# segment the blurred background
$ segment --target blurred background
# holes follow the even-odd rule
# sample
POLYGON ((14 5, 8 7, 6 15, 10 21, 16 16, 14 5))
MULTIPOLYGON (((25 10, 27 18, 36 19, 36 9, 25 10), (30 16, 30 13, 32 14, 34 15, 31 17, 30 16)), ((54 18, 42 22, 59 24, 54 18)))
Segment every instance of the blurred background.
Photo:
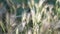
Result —
POLYGON ((0 0, 0 34, 60 34, 60 0, 0 0))

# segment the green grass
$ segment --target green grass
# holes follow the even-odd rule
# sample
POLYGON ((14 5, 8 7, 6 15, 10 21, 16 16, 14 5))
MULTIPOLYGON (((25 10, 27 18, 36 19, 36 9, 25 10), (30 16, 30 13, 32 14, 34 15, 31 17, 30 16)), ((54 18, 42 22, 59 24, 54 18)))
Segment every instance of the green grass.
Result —
MULTIPOLYGON (((10 23, 12 22, 10 20, 9 18, 11 17, 7 15, 6 17, 8 17, 6 18, 8 20, 6 21, 7 26, 4 26, 4 24, 3 23, 0 23, 0 26, 2 27, 3 31, 5 33, 5 27, 7 27, 6 31, 7 30, 7 34, 11 34, 12 33, 13 34, 13 32, 17 34, 28 34, 29 32, 33 34, 57 34, 58 33, 58 31, 56 32, 54 28, 55 28, 55 24, 56 24, 56 22, 58 22, 60 17, 60 6, 58 6, 58 1, 57 0, 53 0, 54 1, 48 0, 48 2, 45 2, 45 1, 42 2, 42 0, 40 4, 40 0, 27 0, 25 1, 25 0, 11 0, 12 1, 8 0, 9 3, 8 4, 11 4, 11 6, 10 6, 10 12, 12 14, 14 13, 15 16, 23 15, 17 19, 16 21, 20 21, 18 23, 16 23, 17 24, 17 27, 16 26, 14 30, 10 23), (52 2, 54 6, 53 6, 54 9, 53 10, 46 11, 47 9, 45 9, 48 8, 45 6, 52 5, 52 4, 48 3, 48 2, 52 2), (28 8, 29 7, 30 8, 30 15, 32 15, 29 17, 29 15, 28 15, 29 13, 28 14, 26 10, 28 10, 28 9, 25 10, 25 8, 28 8), (25 25, 23 23, 22 26, 21 25, 18 27, 18 25, 24 22, 24 23, 27 23, 25 25), (22 27, 23 31, 22 31, 20 33, 19 28, 21 29, 22 27), (17 8, 19 3, 20 4, 20 7, 19 8, 17 8), (24 29, 23 29, 23 25, 24 25, 24 29), (18 3, 18 4, 15 4, 15 3, 18 3), (54 26, 53 28, 52 26, 54 26), (17 30, 16 28, 18 28, 17 30), (27 6, 29 6, 27 7, 27 6), (51 24, 53 24, 51 25, 51 24), (10 1, 10 2, 9 1, 10 1), (45 3, 44 2, 45 2, 45 3), (43 5, 44 4, 44 5, 43 5), (58 7, 59 7, 59 8, 58 7), (8 23, 8 24, 7 24, 8 23), (32 30, 32 31, 31 31, 32 30)), ((51 7, 51 6, 50 7, 51 7)), ((50 9, 50 8, 49 8, 50 9)), ((16 18, 16 17, 15 17, 16 18)))

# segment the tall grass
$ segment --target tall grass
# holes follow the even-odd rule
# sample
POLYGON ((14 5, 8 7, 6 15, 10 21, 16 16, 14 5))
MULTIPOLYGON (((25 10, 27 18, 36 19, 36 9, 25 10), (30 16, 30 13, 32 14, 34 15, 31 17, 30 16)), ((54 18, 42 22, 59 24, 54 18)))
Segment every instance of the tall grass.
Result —
MULTIPOLYGON (((59 23, 59 18, 60 18, 60 5, 59 4, 60 2, 59 0, 27 0, 26 2, 25 0, 7 0, 6 2, 7 2, 10 8, 10 13, 8 13, 6 14, 6 24, 7 24, 7 26, 4 26, 7 27, 7 33, 6 34, 58 34, 59 33, 59 29, 60 27, 58 27, 59 25, 58 24, 59 23), (22 14, 20 15, 20 12, 19 15, 17 17, 18 11, 22 12, 22 14), (29 9, 30 9, 30 12, 29 12, 29 9), (21 8, 22 10, 20 10, 21 8), (30 8, 28 9, 28 8, 30 8), (17 18, 19 18, 17 19, 17 18), (13 23, 11 24, 11 23, 13 23), (50 3, 49 2, 50 2, 50 3), (54 2, 55 2, 55 3, 54 2), (59 2, 59 3, 58 2, 59 2), (21 7, 22 7, 22 8, 21 7), (19 10, 18 9, 19 9, 19 10), (11 16, 12 16, 12 17, 11 16), (12 20, 13 19, 13 20, 12 20), (13 26, 12 26, 13 25, 13 26)), ((4 27, 3 27, 4 25, 1 24, 1 26, 4 32, 5 32, 5 30, 4 27)))

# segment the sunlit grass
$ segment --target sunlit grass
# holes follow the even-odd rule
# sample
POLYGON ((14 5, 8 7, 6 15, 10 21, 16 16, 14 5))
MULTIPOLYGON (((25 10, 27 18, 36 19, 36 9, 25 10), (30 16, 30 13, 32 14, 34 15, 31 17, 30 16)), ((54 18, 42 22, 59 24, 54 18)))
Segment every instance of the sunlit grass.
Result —
MULTIPOLYGON (((8 5, 10 3, 11 6, 10 7, 11 14, 10 15, 13 15, 12 12, 14 11, 14 15, 15 15, 14 17, 12 16, 14 18, 16 19, 16 21, 18 21, 17 19, 16 13, 17 14, 17 9, 19 9, 19 7, 22 7, 23 8, 23 13, 21 14, 21 16, 18 16, 21 17, 21 21, 17 22, 16 25, 18 25, 14 29, 10 23, 12 23, 13 20, 10 21, 10 19, 9 19, 11 16, 6 15, 6 23, 7 23, 7 26, 6 27, 7 27, 7 30, 8 31, 7 34, 9 33, 10 34, 16 33, 16 34, 23 34, 24 33, 24 34, 57 34, 58 33, 58 31, 56 32, 55 28, 58 29, 56 25, 56 23, 59 21, 59 18, 60 18, 60 7, 58 6, 58 0, 56 0, 55 5, 51 5, 51 4, 45 3, 45 5, 43 6, 44 3, 46 0, 39 0, 39 2, 38 3, 35 3, 35 0, 29 0, 27 1, 27 4, 29 7, 30 8, 30 12, 28 14, 27 11, 25 10, 25 8, 28 8, 25 6, 25 4, 24 4, 24 0, 23 1, 21 0, 22 2, 19 3, 23 3, 21 5, 14 4, 14 2, 12 0, 10 1, 10 0, 7 1, 8 5), (31 22, 30 22, 32 20, 32 25, 30 24, 31 22), (54 12, 57 12, 56 14, 54 12), (53 8, 55 9, 53 10, 53 8), (31 26, 33 26, 31 27, 31 26), (58 7, 59 7, 59 8, 58 7), (18 23, 18 24, 17 24, 18 23), (55 27, 56 26, 56 27, 55 27), (8 28, 9 28, 9 29, 8 28), (9 32, 10 32, 10 33, 9 32), (56 32, 56 33, 55 33, 56 32)), ((3 23, 0 23, 0 25, 5 33, 5 27, 3 23)), ((13 23, 15 23, 15 21, 13 23)), ((19 1, 19 0, 16 0, 19 1)), ((28 10, 28 9, 27 9, 28 10)))

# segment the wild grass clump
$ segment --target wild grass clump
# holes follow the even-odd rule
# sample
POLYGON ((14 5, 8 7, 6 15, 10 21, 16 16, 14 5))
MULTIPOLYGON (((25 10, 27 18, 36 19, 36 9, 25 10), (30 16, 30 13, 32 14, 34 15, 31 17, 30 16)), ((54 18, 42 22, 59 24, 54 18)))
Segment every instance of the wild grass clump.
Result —
POLYGON ((7 3, 9 7, 9 11, 11 12, 7 12, 6 15, 6 26, 3 25, 5 24, 1 23, 0 24, 1 28, 2 27, 4 33, 9 34, 58 34, 59 30, 60 26, 59 28, 60 24, 59 26, 60 22, 59 23, 60 19, 60 1, 58 0, 25 0, 27 1, 23 0, 12 0, 14 1, 10 0, 6 0, 7 3), (5 32, 5 27, 7 28, 7 30, 6 28, 7 32, 5 32))

